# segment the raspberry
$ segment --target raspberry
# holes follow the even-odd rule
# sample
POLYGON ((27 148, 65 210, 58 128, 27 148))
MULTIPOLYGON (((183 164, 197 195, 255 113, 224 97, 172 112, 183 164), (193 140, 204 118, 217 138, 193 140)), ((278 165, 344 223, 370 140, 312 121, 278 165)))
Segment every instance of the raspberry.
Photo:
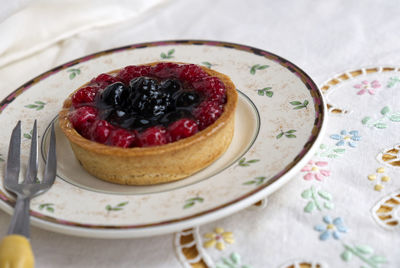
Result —
POLYGON ((198 121, 199 129, 202 130, 213 123, 222 113, 223 111, 223 105, 219 104, 218 102, 212 101, 203 101, 198 107, 197 106, 193 112, 193 114, 198 121))
POLYGON ((118 73, 117 78, 126 84, 129 84, 130 80, 142 76, 148 76, 150 72, 151 68, 150 66, 127 66, 118 73))
POLYGON ((206 77, 198 81, 193 82, 192 84, 195 90, 199 92, 201 92, 206 96, 208 100, 216 101, 220 103, 221 104, 225 103, 226 99, 226 91, 225 86, 219 78, 215 77, 206 77))
POLYGON ((113 83, 118 82, 118 81, 114 76, 107 74, 103 74, 105 73, 101 74, 92 80, 90 84, 93 85, 97 85, 102 89, 113 83))
POLYGON ((170 138, 165 128, 160 126, 155 126, 147 129, 138 135, 137 145, 140 147, 146 147, 160 145, 170 142, 170 138))
POLYGON ((124 129, 116 129, 112 131, 109 137, 109 141, 110 145, 125 148, 131 147, 134 144, 135 140, 135 134, 134 132, 130 132, 124 129))
POLYGON ((96 94, 97 93, 99 88, 89 86, 79 89, 72 97, 72 105, 76 108, 80 106, 86 105, 94 102, 96 94))
POLYGON ((178 64, 169 62, 161 62, 163 63, 158 63, 156 66, 152 67, 151 72, 150 74, 162 79, 167 78, 178 77, 180 69, 178 68, 179 66, 178 64))
POLYGON ((88 106, 83 106, 69 113, 69 119, 75 129, 84 136, 84 137, 89 138, 89 133, 88 133, 90 126, 95 120, 97 117, 98 112, 96 108, 88 106))
POLYGON ((179 78, 190 83, 197 81, 204 77, 208 76, 202 68, 196 65, 192 64, 187 64, 189 65, 184 65, 180 67, 179 78))
POLYGON ((92 140, 97 141, 95 142, 103 143, 103 144, 107 141, 109 134, 110 136, 111 131, 114 127, 111 124, 104 120, 97 120, 92 126, 91 135, 92 140))
POLYGON ((169 131, 171 136, 172 141, 176 141, 193 135, 194 134, 198 132, 198 127, 197 123, 193 120, 187 119, 188 118, 183 118, 171 124, 168 128, 169 131))

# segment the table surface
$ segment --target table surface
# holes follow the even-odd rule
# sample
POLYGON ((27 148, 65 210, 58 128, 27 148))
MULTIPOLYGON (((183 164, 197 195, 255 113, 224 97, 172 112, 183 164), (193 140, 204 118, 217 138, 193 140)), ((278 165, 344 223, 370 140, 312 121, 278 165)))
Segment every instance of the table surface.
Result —
MULTIPOLYGON (((255 206, 220 220, 177 233, 147 238, 111 240, 82 238, 53 233, 33 227, 31 239, 38 267, 273 267, 400 267, 398 249, 400 245, 400 109, 400 64, 399 5, 394 1, 259 1, 250 2, 221 0, 185 1, 137 1, 125 2, 109 1, 107 6, 101 1, 94 1, 89 12, 85 13, 76 0, 70 0, 56 6, 47 0, 26 2, 26 8, 0 22, 0 32, 4 41, 0 46, 0 100, 24 82, 57 65, 94 52, 140 42, 175 39, 205 39, 241 43, 275 53, 293 62, 305 71, 320 87, 329 105, 328 126, 321 145, 312 159, 287 185, 255 206), (52 18, 47 16, 50 11, 60 19, 50 24, 40 23, 52 18), (37 36, 29 36, 32 26, 37 36), (41 13, 43 20, 36 20, 41 13), (14 27, 8 27, 12 20, 14 27)), ((0 233, 5 234, 11 217, 0 211, 0 233)))

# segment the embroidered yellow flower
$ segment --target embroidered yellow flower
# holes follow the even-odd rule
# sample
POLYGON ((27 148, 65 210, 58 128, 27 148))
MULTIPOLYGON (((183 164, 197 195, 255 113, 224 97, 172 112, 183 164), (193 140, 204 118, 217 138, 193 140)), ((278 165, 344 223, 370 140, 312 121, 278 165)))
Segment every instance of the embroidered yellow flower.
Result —
POLYGON ((232 244, 234 243, 234 239, 233 234, 232 232, 225 232, 223 228, 219 227, 215 228, 214 232, 212 232, 204 234, 204 238, 209 239, 203 243, 204 247, 207 248, 214 247, 221 251, 225 249, 225 243, 232 244))
POLYGON ((374 190, 379 191, 381 191, 384 187, 382 183, 390 182, 391 178, 383 173, 385 173, 385 171, 384 167, 379 167, 378 169, 377 167, 376 173, 368 175, 368 180, 373 181, 377 181, 377 182, 374 187, 374 190), (377 180, 380 176, 380 182, 377 180))

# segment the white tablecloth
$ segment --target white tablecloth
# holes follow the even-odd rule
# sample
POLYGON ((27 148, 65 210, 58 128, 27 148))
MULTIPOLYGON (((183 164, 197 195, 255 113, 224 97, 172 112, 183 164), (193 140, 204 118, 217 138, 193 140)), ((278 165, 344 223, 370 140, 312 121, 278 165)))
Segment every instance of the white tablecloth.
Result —
MULTIPOLYGON (((13 5, 1 13, 0 22, 0 100, 28 80, 55 66, 87 54, 119 46, 148 41, 172 39, 207 39, 241 43, 273 52, 297 64, 319 85, 341 73, 366 67, 392 66, 400 67, 400 7, 396 1, 314 1, 310 0, 292 1, 288 0, 276 1, 183 0, 169 1, 95 1, 91 3, 71 0, 67 1, 20 1, 21 10, 16 13, 13 5)), ((384 74, 379 72, 349 79, 328 92, 328 100, 349 111, 348 116, 332 115, 324 141, 325 145, 302 172, 282 189, 270 196, 266 208, 243 211, 219 221, 191 230, 199 236, 197 243, 204 262, 210 266, 226 267, 299 267, 300 263, 323 267, 400 267, 400 224, 388 225, 380 220, 374 211, 387 200, 394 198, 392 218, 400 220, 399 209, 396 202, 400 187, 400 167, 378 159, 399 142, 400 123, 395 120, 399 110, 400 95, 395 72, 384 74), (219 251, 211 241, 220 231, 231 232, 221 239, 225 247, 219 251), (373 121, 386 114, 393 116, 385 121, 386 126, 360 121, 369 115, 373 121), (326 152, 334 149, 335 157, 326 152), (360 93, 364 85, 367 89, 360 93)), ((171 234, 151 238, 120 240, 107 240, 72 237, 32 228, 32 241, 37 267, 180 267, 189 265, 187 258, 179 253, 181 245, 174 240, 182 234, 171 234)), ((5 235, 10 216, 0 211, 0 233, 5 235)))

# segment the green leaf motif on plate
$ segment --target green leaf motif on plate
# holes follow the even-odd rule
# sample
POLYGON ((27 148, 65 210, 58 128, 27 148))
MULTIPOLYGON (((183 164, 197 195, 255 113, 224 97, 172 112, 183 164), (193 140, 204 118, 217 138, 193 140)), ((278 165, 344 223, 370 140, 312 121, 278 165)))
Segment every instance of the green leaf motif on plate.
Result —
POLYGON ((170 59, 174 57, 175 49, 171 49, 166 53, 162 52, 160 55, 161 58, 164 59, 170 59))
POLYGON ((296 130, 292 129, 287 131, 282 131, 281 129, 281 131, 276 137, 276 139, 279 139, 283 137, 284 135, 287 138, 294 138, 298 137, 294 134, 292 134, 296 132, 296 130))
POLYGON ((107 211, 119 211, 123 209, 123 207, 124 207, 130 202, 126 201, 124 202, 122 202, 116 205, 117 206, 112 206, 108 204, 105 208, 107 211))
POLYGON ((251 166, 249 165, 260 161, 261 160, 257 159, 246 160, 246 158, 244 157, 242 158, 238 161, 238 165, 242 167, 243 167, 251 166))
POLYGON ((201 64, 210 69, 212 68, 213 64, 212 64, 209 62, 202 62, 201 64))
POLYGON ((296 110, 300 109, 307 108, 307 107, 309 103, 309 101, 307 100, 302 101, 304 102, 296 101, 289 102, 291 105, 296 106, 292 109, 296 110))
POLYGON ((263 70, 269 67, 269 65, 264 65, 256 64, 252 66, 251 66, 250 70, 250 74, 255 75, 257 70, 263 70))
POLYGON ((52 203, 44 203, 39 205, 39 210, 43 210, 44 209, 49 212, 53 213, 54 211, 54 204, 52 203))
POLYGON ((30 104, 23 106, 30 109, 34 109, 38 111, 43 109, 46 104, 45 102, 40 101, 36 101, 32 104, 30 104))
POLYGON ((32 139, 32 135, 33 131, 32 129, 29 133, 25 133, 24 132, 23 137, 27 139, 32 139))
POLYGON ((202 203, 204 200, 204 198, 200 197, 193 197, 195 198, 190 198, 186 200, 184 205, 183 208, 186 209, 192 207, 197 203, 202 203))
POLYGON ((70 68, 72 69, 68 69, 67 72, 69 72, 69 79, 71 80, 75 78, 76 76, 81 74, 81 72, 80 68, 70 68))
POLYGON ((262 89, 258 89, 256 90, 258 95, 262 96, 266 96, 271 98, 272 97, 274 93, 271 89, 273 88, 270 87, 266 87, 262 89))
POLYGON ((253 180, 247 181, 242 184, 246 185, 254 185, 258 186, 264 183, 266 179, 266 177, 262 176, 258 176, 260 177, 255 177, 253 180))

